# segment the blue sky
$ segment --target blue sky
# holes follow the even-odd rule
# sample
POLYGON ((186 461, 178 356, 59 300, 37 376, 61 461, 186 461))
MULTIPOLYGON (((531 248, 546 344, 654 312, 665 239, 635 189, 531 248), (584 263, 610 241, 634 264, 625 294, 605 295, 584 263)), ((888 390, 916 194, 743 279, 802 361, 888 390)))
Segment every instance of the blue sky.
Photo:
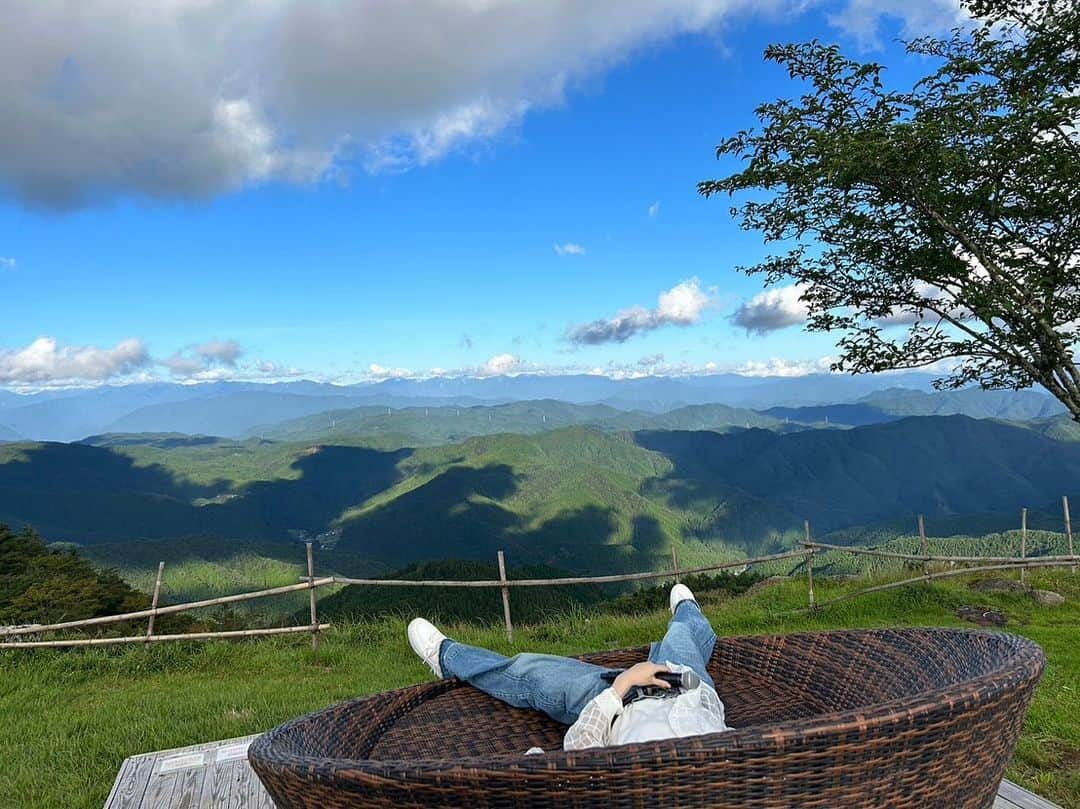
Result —
MULTIPOLYGON (((732 169, 712 153, 720 138, 752 123, 755 104, 799 91, 779 68, 761 59, 769 41, 821 38, 888 65, 894 81, 904 83, 925 71, 892 40, 901 34, 937 29, 957 12, 943 1, 897 5, 897 15, 880 17, 858 1, 724 11, 723 4, 691 3, 700 20, 671 22, 667 36, 632 31, 597 53, 587 35, 551 46, 586 48, 586 56, 569 64, 538 49, 518 80, 501 83, 508 55, 490 77, 471 69, 449 103, 425 89, 415 110, 396 112, 393 89, 336 104, 333 91, 312 111, 282 93, 245 132, 245 145, 272 131, 274 143, 231 180, 232 163, 210 172, 177 128, 130 134, 146 118, 121 108, 131 87, 110 88, 108 70, 95 70, 95 49, 59 41, 52 50, 53 91, 63 91, 68 118, 94 114, 67 100, 74 91, 102 106, 124 128, 86 134, 85 161, 80 127, 53 139, 56 118, 37 116, 41 87, 27 89, 30 110, 0 171, 0 299, 0 383, 13 387, 168 379, 304 377, 344 381, 398 374, 593 370, 615 374, 732 370, 790 373, 819 369, 834 349, 831 337, 805 334, 797 324, 753 334, 733 322, 733 312, 762 292, 761 282, 734 269, 765 255, 759 235, 738 230, 724 200, 699 198, 694 184, 732 169), (378 106, 379 127, 364 124, 365 104, 378 106), (631 337, 609 340, 618 317, 631 337)), ((404 78, 439 85, 438 49, 424 74, 404 78)), ((376 85, 385 79, 353 72, 352 81, 376 85)), ((791 301, 777 300, 769 311, 782 315, 791 301)), ((141 50, 124 66, 137 76, 141 50)), ((92 21, 84 21, 83 37, 95 37, 92 21)), ((43 32, 63 20, 38 20, 43 32)))

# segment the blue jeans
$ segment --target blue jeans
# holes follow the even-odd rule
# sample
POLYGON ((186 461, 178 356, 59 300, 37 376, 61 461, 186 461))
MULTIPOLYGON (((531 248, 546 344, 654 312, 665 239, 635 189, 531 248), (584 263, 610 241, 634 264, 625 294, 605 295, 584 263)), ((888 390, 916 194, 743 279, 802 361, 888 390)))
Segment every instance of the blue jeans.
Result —
MULTIPOLYGON (((446 639, 440 647, 440 664, 444 677, 457 677, 490 695, 515 707, 538 709, 563 724, 572 724, 588 702, 611 684, 601 677, 609 669, 582 661, 555 655, 522 653, 510 658, 492 651, 446 639)), ((711 656, 717 637, 695 601, 685 600, 678 605, 662 641, 651 645, 648 659, 655 663, 670 662, 689 666, 706 684, 714 685, 705 665, 711 656)))

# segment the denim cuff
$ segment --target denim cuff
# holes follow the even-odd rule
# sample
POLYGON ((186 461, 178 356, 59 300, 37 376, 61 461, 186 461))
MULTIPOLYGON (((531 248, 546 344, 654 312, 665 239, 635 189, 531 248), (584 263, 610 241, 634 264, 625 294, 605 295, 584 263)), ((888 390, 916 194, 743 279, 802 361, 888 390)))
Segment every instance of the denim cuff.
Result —
POLYGON ((444 679, 455 676, 447 672, 446 659, 446 652, 457 642, 449 638, 445 638, 440 644, 438 655, 439 668, 444 679))

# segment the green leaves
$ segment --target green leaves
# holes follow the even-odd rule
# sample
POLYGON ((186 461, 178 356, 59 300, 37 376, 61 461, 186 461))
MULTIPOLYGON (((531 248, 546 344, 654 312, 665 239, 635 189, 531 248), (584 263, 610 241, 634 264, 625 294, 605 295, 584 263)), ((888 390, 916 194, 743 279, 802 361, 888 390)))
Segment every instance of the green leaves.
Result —
POLYGON ((783 99, 758 106, 759 127, 739 132, 719 143, 716 157, 742 160, 742 170, 698 185, 703 196, 768 191, 731 209, 743 228, 761 231, 765 243, 781 243, 788 250, 744 271, 763 275, 767 284, 798 283, 809 310, 808 330, 840 332, 838 370, 868 372, 948 363, 939 386, 1025 387, 1041 383, 1080 420, 1080 375, 1072 354, 1080 328, 1080 105, 1080 9, 1068 2, 970 2, 969 8, 983 19, 946 37, 910 41, 907 50, 937 62, 936 70, 906 90, 888 87, 882 65, 847 59, 836 46, 816 42, 770 46, 764 54, 809 88, 798 100, 783 99))

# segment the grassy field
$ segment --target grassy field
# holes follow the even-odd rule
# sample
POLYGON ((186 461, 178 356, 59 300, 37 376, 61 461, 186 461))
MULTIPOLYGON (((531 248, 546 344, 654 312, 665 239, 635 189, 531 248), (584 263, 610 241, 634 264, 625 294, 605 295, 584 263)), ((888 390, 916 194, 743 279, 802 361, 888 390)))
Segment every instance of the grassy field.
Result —
MULTIPOLYGON (((3 803, 22 807, 101 807, 123 758, 133 754, 262 731, 286 719, 353 696, 424 680, 429 675, 404 642, 404 621, 395 618, 337 627, 325 637, 319 655, 312 655, 305 639, 161 646, 143 649, 0 654, 0 758, 5 764, 3 803)), ((805 581, 791 580, 738 597, 702 597, 703 607, 720 635, 830 628, 914 625, 959 625, 952 612, 959 604, 988 605, 1008 612, 1011 630, 1034 639, 1046 650, 1049 662, 1008 777, 1066 807, 1080 807, 1080 580, 1064 571, 1031 574, 1030 583, 1066 595, 1064 607, 1039 607, 1026 596, 974 594, 959 580, 880 593, 828 608, 816 615, 792 613, 806 604, 805 581)), ((637 617, 580 610, 516 632, 512 647, 497 626, 457 625, 446 627, 457 638, 508 652, 531 650, 565 654, 643 644, 662 635, 668 616, 663 610, 637 617)), ((819 581, 819 598, 826 599, 866 584, 866 580, 819 581)))

